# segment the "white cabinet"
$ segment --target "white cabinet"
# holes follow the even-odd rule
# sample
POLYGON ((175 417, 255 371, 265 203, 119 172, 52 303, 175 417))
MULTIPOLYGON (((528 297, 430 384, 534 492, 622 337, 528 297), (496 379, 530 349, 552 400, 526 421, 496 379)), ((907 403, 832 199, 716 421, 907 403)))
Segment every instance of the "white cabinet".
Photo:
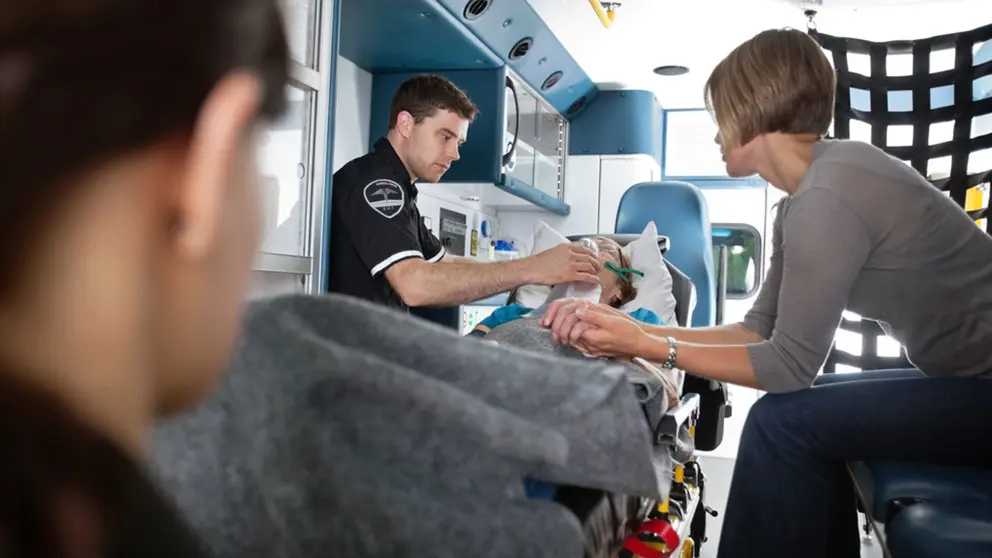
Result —
POLYGON ((637 184, 656 180, 660 173, 660 168, 657 162, 651 156, 631 156, 625 157, 603 156, 600 161, 599 181, 600 185, 599 204, 598 232, 602 234, 611 234, 615 232, 615 224, 620 201, 626 191, 631 187, 637 184))

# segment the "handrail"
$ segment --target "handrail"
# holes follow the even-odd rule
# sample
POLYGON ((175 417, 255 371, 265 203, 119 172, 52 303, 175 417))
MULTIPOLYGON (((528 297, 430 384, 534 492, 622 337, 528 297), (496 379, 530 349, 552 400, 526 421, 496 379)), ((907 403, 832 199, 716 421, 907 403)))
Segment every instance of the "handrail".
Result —
POLYGON ((589 0, 590 5, 591 5, 605 28, 610 29, 613 22, 613 10, 611 9, 608 14, 603 7, 600 0, 589 0))

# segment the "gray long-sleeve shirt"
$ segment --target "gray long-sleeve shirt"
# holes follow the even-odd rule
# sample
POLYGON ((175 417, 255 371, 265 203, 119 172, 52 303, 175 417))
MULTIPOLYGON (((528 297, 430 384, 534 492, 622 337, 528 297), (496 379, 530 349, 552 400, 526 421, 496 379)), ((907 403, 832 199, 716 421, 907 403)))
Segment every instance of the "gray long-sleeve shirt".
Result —
POLYGON ((774 222, 771 263, 760 293, 742 324, 766 340, 749 346, 750 358, 759 383, 768 392, 785 392, 809 387, 824 362, 845 308, 881 323, 886 332, 905 346, 909 359, 927 375, 992 377, 992 238, 973 223, 963 210, 906 164, 863 142, 822 140, 815 147, 812 165, 795 193, 780 202, 774 222))

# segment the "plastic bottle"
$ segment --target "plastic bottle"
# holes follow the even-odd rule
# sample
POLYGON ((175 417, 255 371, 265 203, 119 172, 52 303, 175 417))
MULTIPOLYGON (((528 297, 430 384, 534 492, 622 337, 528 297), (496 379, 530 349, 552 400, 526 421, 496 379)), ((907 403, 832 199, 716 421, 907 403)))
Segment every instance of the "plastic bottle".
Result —
POLYGON ((492 241, 492 227, 489 221, 484 218, 479 225, 479 241, 478 258, 484 261, 492 261, 494 258, 494 244, 492 241))
POLYGON ((495 244, 495 261, 504 261, 516 259, 518 257, 518 253, 515 249, 513 243, 505 240, 497 240, 495 244))

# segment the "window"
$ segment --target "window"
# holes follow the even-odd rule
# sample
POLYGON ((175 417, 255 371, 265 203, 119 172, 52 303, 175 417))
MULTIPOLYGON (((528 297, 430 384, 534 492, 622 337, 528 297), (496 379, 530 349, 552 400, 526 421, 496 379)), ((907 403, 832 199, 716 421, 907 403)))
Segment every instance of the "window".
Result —
POLYGON ((291 58, 298 63, 308 67, 314 67, 318 61, 317 56, 317 28, 316 23, 320 13, 320 0, 280 0, 290 49, 291 58))
POLYGON ((286 85, 287 111, 277 122, 270 123, 260 136, 257 155, 260 194, 262 201, 262 240, 253 267, 252 297, 290 292, 314 292, 316 285, 322 284, 323 245, 324 201, 327 159, 326 136, 331 95, 330 87, 334 58, 318 53, 330 53, 333 3, 327 0, 280 0, 291 53, 290 82, 286 85))
POLYGON ((307 256, 307 244, 311 233, 304 216, 311 187, 311 133, 313 116, 312 105, 314 93, 304 91, 294 86, 287 86, 288 108, 280 121, 272 124, 261 136, 259 143, 258 163, 263 211, 261 251, 276 254, 299 256, 307 256))
MULTIPOLYGON (((887 335, 878 335, 875 339, 875 349, 873 354, 865 354, 864 336, 861 332, 852 331, 838 327, 835 334, 833 350, 838 351, 859 359, 866 357, 870 358, 875 357, 898 358, 903 355, 902 347, 899 342, 887 335)), ((863 370, 858 367, 840 363, 836 363, 833 370, 838 373, 857 372, 863 370)), ((851 322, 861 322, 863 317, 846 309, 843 313, 844 320, 851 322)))
POLYGON ((719 278, 723 263, 721 252, 726 251, 726 294, 728 299, 748 299, 757 292, 761 277, 762 247, 760 233, 753 227, 743 224, 713 224, 712 230, 714 269, 719 278))
POLYGON ((702 109, 668 111, 664 112, 664 141, 663 174, 667 177, 726 177, 726 169, 719 148, 715 141, 718 130, 717 126, 708 112, 702 109))

